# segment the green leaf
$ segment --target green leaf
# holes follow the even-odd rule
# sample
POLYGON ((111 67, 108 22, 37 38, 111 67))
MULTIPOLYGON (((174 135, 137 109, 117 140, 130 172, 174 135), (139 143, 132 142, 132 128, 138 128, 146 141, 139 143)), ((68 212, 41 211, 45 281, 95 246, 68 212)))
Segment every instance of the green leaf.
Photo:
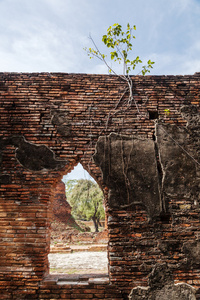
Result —
POLYGON ((170 113, 170 109, 164 109, 164 111, 166 115, 170 115, 171 111, 170 113))
MULTIPOLYGON (((136 30, 136 25, 130 26, 129 22, 124 32, 122 27, 119 23, 115 23, 107 28, 107 34, 102 35, 102 42, 106 47, 111 49, 109 57, 111 61, 119 63, 123 63, 122 64, 126 74, 134 70, 139 63, 142 63, 142 61, 138 55, 132 62, 130 59, 133 48, 132 41, 136 37, 130 33, 132 30, 136 30), (119 52, 123 55, 120 57, 119 52)), ((94 48, 84 48, 90 58, 96 57, 102 60, 105 60, 106 55, 102 53, 99 47, 93 41, 94 48)), ((146 66, 143 66, 140 72, 144 75, 151 70, 154 63, 149 59, 146 66)), ((109 62, 103 61, 108 65, 109 65, 109 62)), ((109 71, 111 74, 112 72, 110 69, 109 71)))

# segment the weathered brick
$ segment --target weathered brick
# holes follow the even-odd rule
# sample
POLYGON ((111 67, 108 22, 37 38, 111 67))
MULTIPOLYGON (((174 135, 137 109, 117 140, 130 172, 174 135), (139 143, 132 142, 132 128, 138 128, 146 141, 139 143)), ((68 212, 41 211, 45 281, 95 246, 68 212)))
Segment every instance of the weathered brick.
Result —
MULTIPOLYGON (((78 162, 95 178, 101 187, 103 186, 101 172, 91 158, 95 151, 95 146, 99 136, 108 135, 112 132, 130 136, 138 135, 143 138, 154 139, 155 127, 153 116, 157 114, 159 120, 166 124, 175 124, 185 129, 188 121, 181 116, 180 109, 185 103, 195 105, 199 110, 200 88, 200 73, 188 76, 133 76, 134 89, 133 94, 143 115, 139 116, 134 103, 128 108, 125 103, 128 97, 122 98, 116 110, 115 108, 126 87, 117 77, 104 75, 68 74, 59 73, 53 74, 44 73, 36 74, 0 73, 1 90, 0 95, 0 154, 0 258, 1 262, 0 277, 1 299, 38 299, 125 299, 134 286, 147 285, 147 276, 156 262, 167 262, 173 267, 176 282, 183 281, 200 288, 200 278, 198 264, 190 266, 186 264, 186 255, 183 250, 183 244, 197 242, 200 222, 198 205, 194 205, 194 199, 169 199, 169 210, 174 215, 166 220, 157 219, 156 224, 148 222, 146 212, 137 206, 131 211, 112 209, 107 205, 109 240, 109 267, 110 284, 104 284, 72 287, 58 286, 55 279, 50 285, 43 280, 48 273, 47 257, 50 241, 48 228, 51 214, 50 209, 53 190, 64 174, 70 172, 78 162), (25 150, 24 145, 28 146, 27 157, 29 157, 32 145, 46 147, 46 155, 52 155, 50 165, 44 164, 41 170, 39 165, 34 169, 40 154, 35 155, 34 162, 29 170, 29 162, 24 162, 19 155, 25 150), (52 118, 56 110, 58 114, 66 113, 70 131, 59 123, 53 125, 52 118), (169 117, 165 112, 165 108, 170 110, 169 117), (190 204, 190 210, 185 208, 190 204), (15 137, 23 139, 17 141, 15 137)), ((104 186, 106 200, 108 191, 104 186)), ((191 150, 199 151, 197 147, 191 150)))

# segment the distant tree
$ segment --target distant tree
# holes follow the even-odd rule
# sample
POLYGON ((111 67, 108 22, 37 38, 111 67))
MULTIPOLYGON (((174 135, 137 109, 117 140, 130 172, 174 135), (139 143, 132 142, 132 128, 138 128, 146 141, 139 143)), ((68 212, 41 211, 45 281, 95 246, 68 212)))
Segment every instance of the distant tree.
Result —
MULTIPOLYGON (((76 184, 77 184, 78 180, 76 179, 72 179, 65 181, 65 187, 66 195, 69 196, 69 195, 76 184)), ((68 201, 68 198, 67 199, 68 201)))
POLYGON ((93 181, 84 179, 78 180, 69 180, 66 184, 66 189, 67 199, 72 207, 72 213, 76 220, 77 219, 92 220, 94 224, 95 230, 97 232, 99 231, 100 219, 105 218, 105 214, 103 204, 103 194, 101 190, 97 184, 93 181))

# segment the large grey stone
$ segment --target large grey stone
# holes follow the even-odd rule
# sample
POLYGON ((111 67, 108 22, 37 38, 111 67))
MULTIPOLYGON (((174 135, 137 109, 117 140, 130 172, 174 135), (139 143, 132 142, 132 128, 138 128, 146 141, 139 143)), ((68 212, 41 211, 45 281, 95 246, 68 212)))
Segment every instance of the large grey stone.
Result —
POLYGON ((162 210, 162 205, 159 191, 159 187, 156 158, 154 146, 154 141, 149 139, 144 139, 128 136, 124 136, 112 133, 108 136, 103 136, 99 138, 96 147, 94 158, 95 163, 100 167, 102 171, 104 184, 110 189, 109 194, 109 204, 111 208, 130 209, 136 205, 140 205, 144 207, 148 213, 149 217, 152 218, 159 215, 162 210))
POLYGON ((173 197, 183 199, 197 200, 199 196, 198 181, 197 170, 198 166, 194 159, 194 153, 191 152, 188 146, 190 143, 190 135, 187 129, 183 128, 179 128, 178 126, 169 124, 156 124, 156 140, 158 147, 159 159, 162 169, 162 184, 161 188, 162 196, 168 198, 173 197))

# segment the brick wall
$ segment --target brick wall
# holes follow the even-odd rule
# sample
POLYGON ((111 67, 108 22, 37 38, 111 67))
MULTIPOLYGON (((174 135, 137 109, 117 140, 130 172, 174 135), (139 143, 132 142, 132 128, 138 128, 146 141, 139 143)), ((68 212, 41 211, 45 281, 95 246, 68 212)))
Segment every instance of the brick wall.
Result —
POLYGON ((54 192, 54 196, 52 202, 52 221, 56 220, 57 221, 64 223, 66 225, 80 229, 79 225, 76 222, 71 213, 72 208, 68 202, 67 201, 66 195, 65 186, 64 182, 60 181, 56 186, 54 192))
MULTIPOLYGON (((107 204, 109 239, 108 253, 109 257, 109 283, 102 282, 98 284, 91 282, 74 285, 58 285, 56 279, 48 275, 48 254, 50 246, 50 230, 51 202, 56 185, 79 161, 104 190, 106 199, 108 190, 102 178, 100 168, 91 160, 99 136, 107 136, 112 133, 129 136, 138 136, 151 140, 155 139, 155 118, 164 124, 172 124, 185 129, 189 121, 181 113, 181 107, 185 105, 196 107, 199 112, 200 86, 200 73, 190 76, 133 76, 133 94, 140 111, 139 115, 134 103, 127 107, 128 94, 124 95, 125 87, 123 82, 115 76, 99 75, 48 73, 19 74, 15 73, 0 73, 0 231, 0 299, 126 299, 132 288, 139 285, 147 285, 147 276, 156 262, 167 262, 170 266, 177 282, 186 282, 196 287, 200 286, 199 261, 194 258, 192 262, 186 242, 193 243, 197 253, 199 248, 199 212, 198 199, 171 197, 168 202, 168 213, 152 222, 148 220, 146 211, 139 206, 129 209, 115 209, 107 204), (168 116, 166 109, 171 111, 168 116)), ((198 160, 199 142, 198 135, 195 135, 188 149, 192 151, 192 157, 198 160)), ((194 163, 194 167, 198 170, 199 166, 194 163)))

